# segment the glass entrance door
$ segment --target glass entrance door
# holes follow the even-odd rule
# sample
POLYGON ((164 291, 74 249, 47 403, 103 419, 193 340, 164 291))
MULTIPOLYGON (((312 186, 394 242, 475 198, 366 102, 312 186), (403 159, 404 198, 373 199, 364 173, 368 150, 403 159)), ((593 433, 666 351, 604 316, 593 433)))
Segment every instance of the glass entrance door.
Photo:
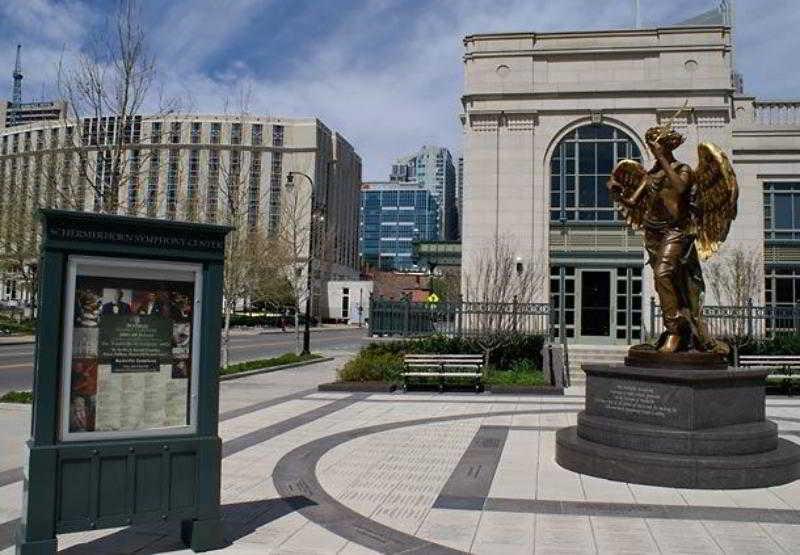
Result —
POLYGON ((580 270, 580 310, 579 335, 581 339, 590 341, 607 340, 611 338, 612 320, 613 313, 611 304, 612 298, 612 283, 610 270, 580 270))

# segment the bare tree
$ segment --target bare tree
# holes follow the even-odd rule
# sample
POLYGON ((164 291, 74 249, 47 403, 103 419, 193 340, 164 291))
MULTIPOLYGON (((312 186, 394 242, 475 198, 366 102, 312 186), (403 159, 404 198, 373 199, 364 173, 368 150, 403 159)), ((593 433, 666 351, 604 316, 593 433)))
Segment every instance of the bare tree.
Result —
MULTIPOLYGON (((89 191, 94 193, 94 211, 117 214, 121 205, 120 189, 131 177, 131 145, 139 142, 137 135, 137 119, 145 107, 153 109, 150 115, 158 120, 176 112, 178 105, 177 99, 166 99, 160 94, 151 102, 151 95, 156 76, 156 57, 150 53, 139 7, 135 0, 120 0, 113 18, 74 59, 60 61, 58 75, 58 87, 62 97, 68 104, 69 116, 72 121, 71 130, 67 138, 78 153, 78 178, 83 181, 76 190, 57 189, 59 195, 79 193, 76 199, 61 199, 67 204, 78 204, 81 208, 84 201, 80 194, 89 191)), ((148 154, 141 152, 133 164, 141 164, 148 154)))
POLYGON ((11 158, 6 194, 0 191, 0 210, 5 216, 3 220, 4 225, 0 232, 0 275, 15 281, 22 301, 30 301, 34 309, 36 288, 35 281, 38 255, 39 229, 36 213, 38 206, 36 199, 40 193, 38 174, 41 170, 41 160, 34 161, 31 157, 11 158))
MULTIPOLYGON (((745 307, 748 303, 761 289, 763 276, 763 260, 761 255, 757 250, 736 246, 725 249, 705 265, 706 281, 716 301, 720 305, 730 307, 745 307)), ((734 337, 739 337, 746 334, 746 318, 733 318, 724 323, 734 327, 726 330, 714 330, 718 333, 734 337)))
MULTIPOLYGON (((222 150, 211 148, 209 152, 209 166, 205 193, 202 198, 196 188, 188 188, 181 198, 173 200, 167 199, 168 212, 180 212, 181 217, 189 221, 205 221, 230 225, 234 228, 226 237, 225 266, 223 284, 223 299, 224 321, 221 358, 222 368, 228 364, 231 326, 231 318, 238 303, 256 299, 266 288, 263 281, 271 276, 268 267, 273 261, 274 241, 270 240, 259 214, 268 192, 261 187, 261 158, 252 153, 248 158, 242 154, 246 151, 235 148, 222 150), (170 206, 173 201, 177 206, 170 206)), ((239 133, 238 138, 231 136, 231 143, 236 144, 241 141, 245 122, 249 116, 250 93, 244 89, 237 100, 238 108, 231 127, 233 133, 239 133)), ((227 116, 232 101, 226 98, 224 102, 227 116)), ((194 179, 192 164, 190 160, 189 178, 194 179)))
POLYGON ((760 253, 754 249, 748 249, 736 246, 728 248, 706 264, 705 271, 708 277, 707 282, 716 300, 720 305, 737 306, 743 306, 761 289, 761 279, 763 263, 760 253))
POLYGON ((511 303, 515 298, 519 302, 534 302, 543 291, 545 276, 544 269, 535 263, 525 264, 515 256, 510 240, 502 236, 482 248, 464 269, 462 292, 465 302, 502 303, 511 303))
POLYGON ((312 219, 311 192, 305 187, 296 184, 292 187, 285 189, 282 196, 279 225, 274 236, 284 257, 281 264, 283 268, 282 274, 288 285, 293 307, 296 344, 296 351, 299 355, 302 350, 299 321, 300 310, 305 301, 307 295, 312 293, 308 288, 308 260, 311 244, 312 219))
POLYGON ((481 249, 473 259, 466 261, 462 283, 462 291, 464 302, 462 309, 464 315, 462 323, 465 332, 475 336, 488 359, 491 352, 511 341, 515 335, 524 329, 538 329, 540 317, 531 313, 531 305, 543 294, 546 276, 545 268, 536 263, 525 263, 516 257, 510 239, 501 236, 481 249))
POLYGON ((443 301, 452 302, 457 301, 460 297, 460 290, 461 284, 460 275, 458 269, 448 268, 437 268, 435 273, 431 276, 430 283, 431 290, 443 301))
POLYGON ((236 305, 240 300, 249 298, 256 291, 262 269, 260 264, 263 259, 267 242, 265 236, 258 228, 250 230, 237 227, 226 237, 226 243, 223 288, 224 326, 221 368, 227 366, 229 358, 231 316, 236 305))

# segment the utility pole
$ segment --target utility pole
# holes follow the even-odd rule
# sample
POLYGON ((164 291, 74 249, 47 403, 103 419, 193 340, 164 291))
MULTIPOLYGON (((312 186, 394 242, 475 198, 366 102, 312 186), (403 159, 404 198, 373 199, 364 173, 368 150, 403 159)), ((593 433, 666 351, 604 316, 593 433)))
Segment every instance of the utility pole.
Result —
POLYGON ((310 203, 309 250, 307 263, 305 313, 305 317, 303 339, 303 344, 301 354, 306 355, 310 354, 310 330, 311 308, 311 297, 313 293, 313 259, 315 252, 315 235, 317 231, 316 227, 315 216, 319 214, 320 223, 324 223, 324 208, 316 212, 316 194, 314 181, 311 177, 304 173, 297 171, 290 171, 287 176, 287 187, 294 187, 294 174, 305 177, 309 182, 311 188, 310 203))

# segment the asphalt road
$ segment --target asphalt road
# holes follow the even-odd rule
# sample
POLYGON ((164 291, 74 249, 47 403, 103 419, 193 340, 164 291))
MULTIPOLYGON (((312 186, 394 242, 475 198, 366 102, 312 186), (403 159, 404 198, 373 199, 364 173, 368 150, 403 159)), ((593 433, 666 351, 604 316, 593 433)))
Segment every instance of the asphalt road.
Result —
MULTIPOLYGON (((254 335, 240 335, 232 336, 230 350, 230 363, 272 357, 294 351, 296 343, 294 331, 283 333, 269 333, 254 335)), ((33 367, 33 344, 28 345, 0 345, 0 394, 12 390, 28 390, 32 389, 33 367)), ((311 337, 311 352, 344 351, 356 351, 369 340, 365 328, 359 329, 334 329, 312 332, 311 337)))

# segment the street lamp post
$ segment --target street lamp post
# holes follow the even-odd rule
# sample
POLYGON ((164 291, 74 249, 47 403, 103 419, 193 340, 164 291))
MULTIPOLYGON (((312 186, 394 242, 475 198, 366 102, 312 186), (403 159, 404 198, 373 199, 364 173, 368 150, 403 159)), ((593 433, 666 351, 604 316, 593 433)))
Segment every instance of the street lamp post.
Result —
POLYGON ((304 177, 309 181, 311 189, 310 201, 311 207, 311 220, 309 228, 309 251, 307 265, 307 291, 305 303, 305 319, 303 337, 303 346, 301 354, 307 355, 310 354, 310 328, 312 285, 312 266, 314 250, 315 226, 315 206, 316 202, 314 181, 311 177, 304 173, 296 171, 290 171, 287 175, 287 187, 291 188, 294 185, 293 180, 295 174, 304 177))

